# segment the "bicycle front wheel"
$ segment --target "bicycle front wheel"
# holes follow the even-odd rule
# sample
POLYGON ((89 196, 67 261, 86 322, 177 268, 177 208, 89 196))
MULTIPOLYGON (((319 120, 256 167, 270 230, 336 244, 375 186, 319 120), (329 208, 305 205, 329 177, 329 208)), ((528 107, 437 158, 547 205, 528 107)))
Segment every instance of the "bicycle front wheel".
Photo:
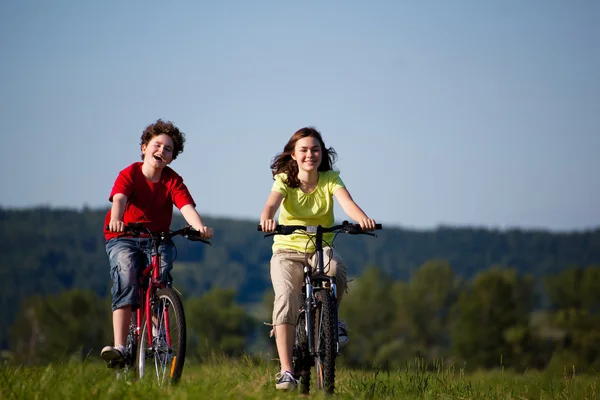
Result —
POLYGON ((314 332, 315 342, 315 376, 316 386, 318 390, 322 390, 328 394, 333 394, 335 387, 335 359, 337 355, 337 309, 336 302, 331 291, 327 290, 320 290, 315 296, 317 302, 315 310, 315 328, 314 332))
POLYGON ((186 325, 183 307, 181 300, 175 291, 169 287, 157 291, 151 309, 151 315, 144 318, 151 318, 151 342, 148 341, 148 324, 144 320, 142 331, 139 342, 137 360, 138 374, 140 378, 155 377, 159 385, 174 384, 178 382, 182 374, 186 350, 186 325))

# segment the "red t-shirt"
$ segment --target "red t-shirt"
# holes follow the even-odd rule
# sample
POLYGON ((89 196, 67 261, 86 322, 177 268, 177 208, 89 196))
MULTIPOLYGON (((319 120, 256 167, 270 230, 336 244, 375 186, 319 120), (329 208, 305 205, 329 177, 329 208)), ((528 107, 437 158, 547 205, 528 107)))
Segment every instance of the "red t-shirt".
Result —
MULTIPOLYGON (((124 224, 139 222, 144 224, 151 232, 169 232, 174 205, 179 209, 188 204, 196 205, 181 176, 169 167, 164 168, 159 182, 153 183, 142 174, 142 162, 136 162, 119 172, 108 200, 112 202, 115 194, 121 193, 127 197, 127 202, 123 218, 124 224)), ((112 238, 116 237, 121 233, 104 230, 106 241, 112 238)), ((105 228, 109 223, 111 216, 111 210, 109 210, 105 219, 105 228)))

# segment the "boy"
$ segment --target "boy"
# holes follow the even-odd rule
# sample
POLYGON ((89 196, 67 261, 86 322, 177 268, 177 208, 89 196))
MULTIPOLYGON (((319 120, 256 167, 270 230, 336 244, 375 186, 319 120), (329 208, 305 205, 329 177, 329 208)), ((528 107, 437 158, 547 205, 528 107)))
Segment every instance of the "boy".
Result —
MULTIPOLYGON (((140 222, 152 232, 169 231, 174 205, 180 210, 187 223, 200 233, 201 238, 209 239, 213 234, 213 230, 205 226, 195 208, 195 203, 181 177, 168 166, 184 149, 185 135, 172 123, 159 120, 144 129, 141 138, 142 162, 136 162, 119 172, 109 197, 113 205, 106 215, 105 224, 106 251, 110 261, 110 272, 113 283, 111 291, 112 299, 114 346, 105 346, 101 352, 101 357, 107 362, 123 359, 125 355, 125 344, 133 308, 139 305, 137 282, 138 269, 150 262, 152 249, 149 237, 130 238, 126 237, 117 238, 127 223, 140 222)), ((174 244, 168 241, 160 247, 161 258, 161 279, 165 281, 172 266, 174 244)))

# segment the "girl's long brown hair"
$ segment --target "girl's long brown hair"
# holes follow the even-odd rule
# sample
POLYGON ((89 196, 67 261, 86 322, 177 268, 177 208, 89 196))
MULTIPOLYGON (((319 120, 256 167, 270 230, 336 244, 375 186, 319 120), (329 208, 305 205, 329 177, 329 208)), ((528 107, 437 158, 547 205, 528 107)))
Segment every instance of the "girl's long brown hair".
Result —
POLYGON ((296 188, 300 186, 300 181, 298 177, 298 167, 296 162, 291 156, 293 152, 297 141, 303 138, 309 137, 313 137, 317 139, 321 147, 322 155, 321 163, 318 168, 318 171, 328 171, 333 169, 337 154, 332 147, 327 148, 319 131, 312 127, 304 127, 294 133, 285 146, 283 152, 275 156, 271 165, 273 177, 280 173, 286 173, 287 177, 286 184, 292 188, 296 188))

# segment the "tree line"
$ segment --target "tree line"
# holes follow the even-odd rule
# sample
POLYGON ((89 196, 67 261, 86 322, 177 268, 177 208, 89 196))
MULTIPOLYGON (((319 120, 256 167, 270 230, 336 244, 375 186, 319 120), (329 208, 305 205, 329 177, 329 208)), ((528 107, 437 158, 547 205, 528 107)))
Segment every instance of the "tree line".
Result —
MULTIPOLYGON (((485 368, 500 364, 516 368, 551 365, 556 358, 574 359, 585 354, 583 367, 594 367, 596 358, 593 344, 597 309, 592 290, 596 268, 600 261, 600 230, 561 232, 442 227, 422 231, 384 226, 377 239, 365 237, 341 237, 336 243, 355 279, 340 311, 350 325, 352 337, 344 352, 344 361, 353 366, 392 365, 417 354, 430 358, 447 357, 485 368)), ((63 327, 73 325, 73 336, 80 338, 77 315, 96 315, 85 330, 85 338, 76 340, 84 353, 94 343, 107 343, 106 329, 111 322, 101 314, 110 312, 108 296, 110 285, 102 229, 105 210, 75 210, 41 207, 21 210, 0 209, 1 248, 3 256, 0 262, 0 306, 7 312, 0 314, 0 349, 12 349, 11 354, 37 354, 32 358, 43 360, 42 347, 34 338, 46 319, 63 327)), ((256 232, 256 222, 220 218, 208 220, 217 233, 210 248, 183 240, 177 241, 178 253, 173 273, 176 286, 184 293, 187 311, 195 308, 198 316, 230 307, 241 322, 227 341, 230 345, 214 344, 222 335, 210 335, 200 322, 192 339, 200 360, 209 349, 238 349, 225 351, 234 354, 241 348, 255 352, 270 351, 272 344, 264 335, 262 321, 268 320, 270 288, 268 269, 271 242, 256 232)), ((183 225, 183 220, 176 216, 173 228, 183 225)), ((71 348, 65 348, 62 354, 74 354, 71 348)))
MULTIPOLYGON (((408 281, 393 280, 375 266, 367 267, 360 276, 353 280, 340 308, 340 316, 346 320, 350 328, 350 341, 344 348, 339 362, 353 368, 375 368, 400 369, 417 356, 429 362, 444 360, 446 364, 458 364, 467 370, 502 368, 515 370, 542 369, 561 373, 566 365, 580 372, 596 372, 600 366, 600 266, 571 267, 544 279, 542 284, 552 306, 548 309, 535 309, 534 279, 530 276, 518 274, 515 269, 494 266, 479 272, 470 280, 460 279, 447 261, 433 259, 419 267, 408 281)), ((59 360, 97 358, 99 349, 112 339, 110 300, 89 290, 75 289, 48 296, 35 295, 23 299, 9 331, 10 352, 5 352, 5 358, 11 362, 28 365, 52 362, 59 360)), ((273 340, 268 337, 269 328, 262 323, 268 321, 272 305, 272 292, 264 292, 263 306, 260 311, 246 309, 235 300, 235 292, 230 289, 213 288, 200 297, 184 299, 188 325, 188 358, 200 363, 216 355, 239 357, 245 354, 271 359, 276 356, 273 340)))

